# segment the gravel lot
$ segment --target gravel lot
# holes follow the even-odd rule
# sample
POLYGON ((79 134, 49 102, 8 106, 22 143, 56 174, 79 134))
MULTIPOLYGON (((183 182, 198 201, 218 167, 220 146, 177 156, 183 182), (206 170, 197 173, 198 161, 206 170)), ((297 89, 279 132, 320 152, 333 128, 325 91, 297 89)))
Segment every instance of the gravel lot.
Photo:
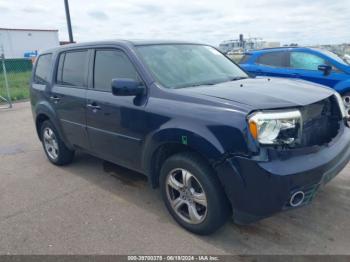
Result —
POLYGON ((16 103, 12 110, 0 110, 0 254, 350 254, 350 168, 348 167, 324 188, 319 191, 313 203, 306 207, 282 213, 249 226, 237 226, 230 221, 214 235, 201 237, 188 233, 177 225, 168 214, 160 198, 159 190, 152 190, 143 176, 125 169, 84 154, 78 154, 74 163, 67 167, 56 167, 49 163, 36 136, 29 103, 16 103))

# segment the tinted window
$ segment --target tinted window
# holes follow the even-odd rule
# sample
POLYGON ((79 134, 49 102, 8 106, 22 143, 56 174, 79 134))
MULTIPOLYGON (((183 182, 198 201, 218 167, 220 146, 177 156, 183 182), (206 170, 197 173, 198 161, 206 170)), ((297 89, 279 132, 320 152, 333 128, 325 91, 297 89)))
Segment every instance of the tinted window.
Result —
POLYGON ((249 54, 245 54, 241 59, 239 63, 242 64, 244 64, 250 59, 251 55, 249 54))
POLYGON ((284 52, 270 52, 272 53, 267 53, 260 56, 257 61, 260 64, 272 66, 277 67, 283 67, 284 65, 284 52))
POLYGON ((127 78, 131 79, 138 80, 137 73, 127 56, 123 52, 115 50, 97 50, 95 55, 94 78, 94 88, 98 90, 105 91, 111 91, 111 83, 112 79, 119 78, 127 78))
POLYGON ((303 52, 291 52, 290 55, 290 66, 291 68, 309 70, 318 70, 318 66, 324 64, 326 64, 326 61, 322 58, 312 54, 303 52))
POLYGON ((57 83, 66 85, 79 86, 77 87, 85 86, 85 74, 87 66, 88 61, 87 60, 88 56, 87 55, 87 51, 78 51, 74 52, 69 52, 61 54, 59 60, 59 66, 57 72, 57 83))
POLYGON ((47 84, 49 81, 49 76, 51 68, 51 62, 52 54, 47 54, 39 56, 36 67, 34 78, 34 82, 36 83, 43 84, 47 84))

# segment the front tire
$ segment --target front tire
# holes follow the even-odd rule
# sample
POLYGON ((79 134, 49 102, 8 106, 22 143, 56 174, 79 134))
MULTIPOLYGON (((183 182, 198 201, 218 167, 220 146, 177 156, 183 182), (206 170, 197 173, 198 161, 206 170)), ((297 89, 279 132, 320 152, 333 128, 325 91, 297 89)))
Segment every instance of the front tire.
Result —
POLYGON ((342 95, 343 100, 347 115, 350 116, 350 92, 347 92, 342 95))
POLYGON ((74 155, 74 151, 68 149, 60 137, 56 129, 52 123, 48 120, 41 125, 41 139, 44 150, 45 153, 50 162, 56 165, 66 165, 72 162, 74 155))
POLYGON ((208 163, 196 154, 189 152, 174 155, 166 160, 161 169, 160 180, 161 190, 163 199, 168 210, 175 220, 186 229, 194 233, 204 235, 211 234, 223 225, 227 220, 230 213, 230 208, 227 199, 219 182, 208 163))

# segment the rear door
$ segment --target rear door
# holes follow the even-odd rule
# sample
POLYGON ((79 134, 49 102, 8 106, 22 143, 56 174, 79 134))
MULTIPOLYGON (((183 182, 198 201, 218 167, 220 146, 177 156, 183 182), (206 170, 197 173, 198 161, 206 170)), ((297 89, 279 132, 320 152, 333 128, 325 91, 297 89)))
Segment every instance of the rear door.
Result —
POLYGON ((133 96, 113 96, 111 86, 112 79, 119 78, 127 78, 142 81, 134 66, 124 51, 118 49, 103 48, 95 50, 94 58, 94 62, 90 72, 92 76, 87 94, 87 127, 92 151, 101 157, 108 160, 137 170, 140 164, 141 152, 141 147, 144 137, 147 124, 147 117, 144 108, 144 103, 139 101, 133 96))
POLYGON ((89 143, 86 128, 86 97, 88 73, 89 51, 88 49, 76 50, 59 53, 56 74, 56 80, 51 90, 50 96, 50 100, 57 113, 64 133, 71 144, 85 149, 89 149, 89 143))
POLYGON ((255 65, 256 63, 255 74, 258 75, 266 76, 279 77, 292 77, 286 69, 287 63, 286 57, 286 52, 284 51, 270 51, 272 52, 267 52, 260 55, 257 59, 255 65))
POLYGON ((35 71, 33 77, 33 79, 31 85, 31 100, 33 101, 33 105, 37 103, 37 101, 41 99, 45 99, 45 92, 49 86, 49 84, 51 81, 50 76, 51 78, 52 68, 52 54, 50 53, 48 54, 43 54, 38 57, 36 63, 35 71))

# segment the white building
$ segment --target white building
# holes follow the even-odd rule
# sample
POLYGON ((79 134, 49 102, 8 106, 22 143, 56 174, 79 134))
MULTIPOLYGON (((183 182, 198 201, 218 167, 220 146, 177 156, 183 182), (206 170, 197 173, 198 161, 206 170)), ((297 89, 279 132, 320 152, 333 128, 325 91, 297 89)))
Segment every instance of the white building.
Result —
POLYGON ((58 30, 31 29, 18 29, 0 28, 0 53, 2 53, 2 47, 3 47, 5 58, 21 58, 34 56, 34 55, 42 50, 49 48, 54 47, 59 45, 58 30))
POLYGON ((265 41, 261 38, 243 38, 243 34, 242 36, 241 34, 239 39, 227 40, 220 43, 219 48, 222 52, 227 53, 231 51, 232 52, 241 52, 258 49, 277 47, 281 47, 279 42, 271 42, 265 41))

